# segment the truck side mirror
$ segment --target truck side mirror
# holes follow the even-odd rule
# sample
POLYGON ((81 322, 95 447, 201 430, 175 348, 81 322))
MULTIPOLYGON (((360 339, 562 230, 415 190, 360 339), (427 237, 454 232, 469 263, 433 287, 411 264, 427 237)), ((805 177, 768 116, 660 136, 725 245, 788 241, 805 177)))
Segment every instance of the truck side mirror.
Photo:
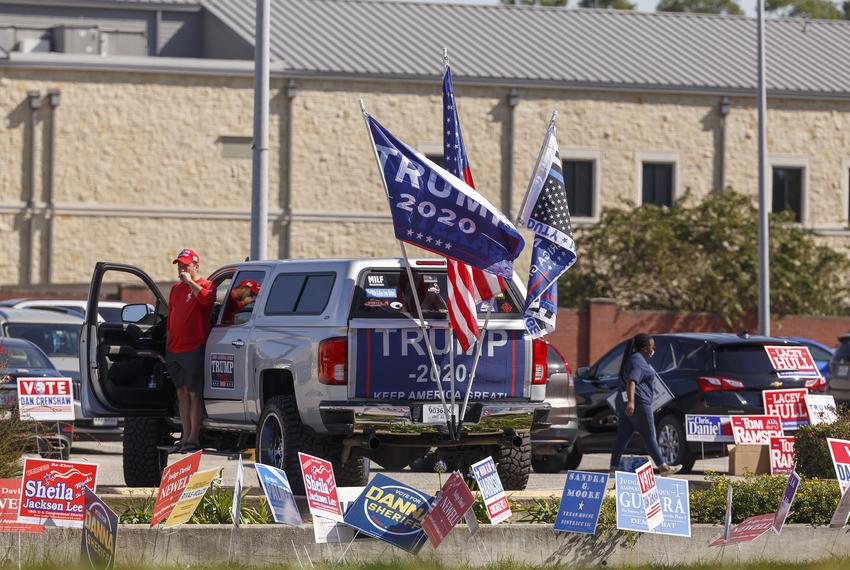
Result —
POLYGON ((136 324, 146 319, 149 315, 153 314, 152 308, 147 304, 130 304, 124 306, 122 309, 122 321, 126 323, 131 323, 136 324))

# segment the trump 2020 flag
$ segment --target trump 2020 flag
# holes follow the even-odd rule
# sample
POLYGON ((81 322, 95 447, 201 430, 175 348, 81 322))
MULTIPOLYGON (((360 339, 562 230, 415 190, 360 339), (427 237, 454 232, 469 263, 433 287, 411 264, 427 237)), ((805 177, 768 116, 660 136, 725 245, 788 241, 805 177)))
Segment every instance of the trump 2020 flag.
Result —
POLYGON ((519 223, 535 233, 524 314, 525 325, 532 337, 540 337, 555 329, 557 310, 557 280, 576 260, 576 251, 574 243, 560 156, 556 138, 554 116, 551 121, 527 192, 519 216, 519 223))
POLYGON ((511 278, 513 262, 522 250, 524 241, 516 228, 502 213, 466 183, 434 163, 395 137, 371 116, 367 115, 367 121, 386 185, 395 234, 398 239, 446 257, 451 258, 503 277, 511 278))

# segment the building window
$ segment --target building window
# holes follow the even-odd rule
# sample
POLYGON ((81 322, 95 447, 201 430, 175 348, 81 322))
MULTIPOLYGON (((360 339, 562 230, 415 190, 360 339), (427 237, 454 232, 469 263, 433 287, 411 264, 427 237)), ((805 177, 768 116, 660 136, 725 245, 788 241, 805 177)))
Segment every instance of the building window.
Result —
POLYGON ((664 163, 644 162, 642 165, 642 203, 646 204, 648 203, 671 207, 673 203, 674 174, 674 163, 664 163))
POLYGON ((773 167, 772 198, 772 212, 777 213, 787 211, 793 212, 794 221, 800 223, 802 219, 803 175, 804 175, 803 168, 797 167, 773 167))
POLYGON ((572 217, 593 217, 594 207, 594 180, 595 160, 563 160, 563 172, 570 213, 572 217))
POLYGON ((424 156, 429 160, 444 169, 444 155, 441 153, 428 153, 424 156))

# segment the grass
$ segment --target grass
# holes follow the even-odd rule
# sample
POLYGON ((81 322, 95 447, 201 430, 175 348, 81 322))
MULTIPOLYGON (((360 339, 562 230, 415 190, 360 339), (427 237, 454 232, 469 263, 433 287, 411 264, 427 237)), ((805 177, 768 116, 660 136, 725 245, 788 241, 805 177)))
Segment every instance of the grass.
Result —
MULTIPOLYGON (((827 561, 811 563, 772 563, 766 562, 719 566, 715 565, 669 566, 664 568, 681 568, 691 570, 843 570, 850 567, 850 559, 835 559, 827 561)), ((396 561, 389 563, 357 563, 337 565, 315 563, 313 568, 323 570, 472 570, 470 566, 447 565, 428 560, 406 562, 396 561)), ((311 567, 305 559, 303 567, 296 564, 269 566, 251 566, 236 564, 202 565, 187 567, 194 570, 259 570, 263 568, 273 568, 277 570, 303 570, 311 567)), ((541 567, 524 564, 502 562, 476 568, 487 570, 528 570, 541 567)), ((21 570, 72 570, 73 566, 63 565, 24 565, 21 570)), ((658 566, 643 565, 622 567, 626 570, 658 570, 658 566)), ((118 565, 115 570, 148 570, 152 567, 128 566, 118 565)), ((582 569, 576 565, 550 566, 546 568, 561 568, 573 570, 582 569)), ((163 570, 167 568, 178 568, 161 566, 163 570)), ((182 570, 187 566, 180 566, 182 570)))

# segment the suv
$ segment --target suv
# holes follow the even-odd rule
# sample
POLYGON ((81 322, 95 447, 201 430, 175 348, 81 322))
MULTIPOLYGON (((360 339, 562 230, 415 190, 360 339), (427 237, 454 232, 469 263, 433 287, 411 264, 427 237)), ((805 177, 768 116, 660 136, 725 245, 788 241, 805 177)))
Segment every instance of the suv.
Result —
POLYGON ((837 404, 850 404, 850 334, 846 334, 838 337, 839 344, 835 351, 829 364, 829 391, 834 397, 837 404))
MULTIPOLYGON (((823 378, 779 377, 768 359, 764 346, 769 345, 799 346, 801 344, 781 338, 714 333, 653 334, 657 349, 650 361, 675 398, 655 413, 657 440, 667 464, 681 464, 684 472, 690 471, 699 455, 718 456, 725 451, 724 443, 687 443, 684 422, 685 414, 723 415, 763 414, 762 390, 806 387, 814 391, 825 391, 826 383, 823 378)), ((584 453, 606 453, 611 451, 616 436, 617 418, 606 400, 619 385, 619 369, 628 340, 617 345, 591 366, 578 369, 575 383, 580 429, 580 434, 568 457, 566 469, 576 469, 584 453)), ((630 451, 643 452, 642 441, 636 436, 631 442, 630 451)))
MULTIPOLYGON (((524 290, 518 278, 506 282, 506 291, 491 308, 490 325, 459 439, 450 437, 430 369, 423 334, 412 315, 412 294, 403 263, 400 259, 355 259, 347 260, 298 260, 245 262, 220 268, 209 277, 218 292, 205 357, 203 447, 232 452, 254 444, 257 461, 285 469, 295 490, 303 491, 297 452, 311 452, 333 461, 340 486, 366 484, 370 459, 388 469, 401 469, 434 448, 461 455, 468 463, 493 454, 506 489, 524 489, 531 468, 531 431, 548 428, 549 405, 545 402, 548 348, 544 340, 533 340, 526 334, 521 313, 524 290), (248 279, 261 285, 255 302, 236 310, 230 303, 232 286, 248 279)), ((164 365, 167 301, 152 279, 140 269, 127 265, 97 263, 91 281, 84 334, 81 339, 83 410, 97 417, 124 417, 124 477, 129 486, 158 486, 176 421, 174 389, 164 365), (117 273, 144 283, 153 305, 127 305, 123 324, 102 323, 95 317, 104 280, 115 282, 117 273)), ((455 400, 459 404, 465 393, 474 347, 462 354, 457 345, 451 351, 443 292, 447 291, 445 260, 415 260, 412 270, 446 394, 453 364, 457 384, 455 400)))

